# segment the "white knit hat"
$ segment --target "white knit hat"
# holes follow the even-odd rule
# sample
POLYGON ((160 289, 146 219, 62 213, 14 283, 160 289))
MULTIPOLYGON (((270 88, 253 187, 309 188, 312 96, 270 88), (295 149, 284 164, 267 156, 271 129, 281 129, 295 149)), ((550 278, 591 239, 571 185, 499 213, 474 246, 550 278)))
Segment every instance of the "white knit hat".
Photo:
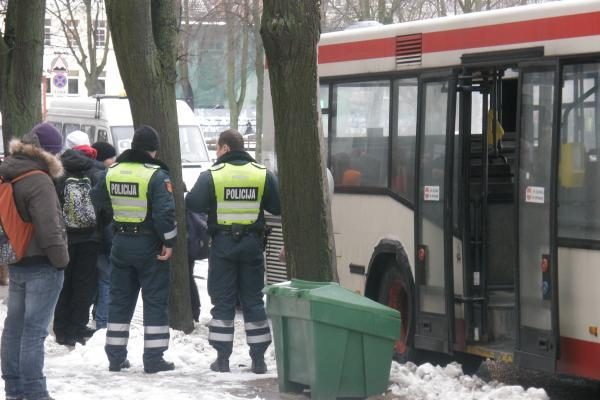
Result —
POLYGON ((65 143, 65 148, 71 149, 78 146, 85 145, 90 145, 89 135, 79 130, 76 130, 67 135, 65 143))

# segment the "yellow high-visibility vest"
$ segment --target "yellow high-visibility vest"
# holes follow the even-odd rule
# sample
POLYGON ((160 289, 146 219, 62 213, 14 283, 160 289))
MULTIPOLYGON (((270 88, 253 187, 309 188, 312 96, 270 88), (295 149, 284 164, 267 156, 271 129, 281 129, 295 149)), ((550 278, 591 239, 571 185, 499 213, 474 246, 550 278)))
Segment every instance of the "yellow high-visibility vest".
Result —
POLYGON ((235 224, 244 225, 250 225, 257 221, 260 211, 260 206, 264 192, 266 180, 266 167, 256 163, 249 163, 242 165, 225 164, 216 165, 210 169, 214 184, 217 207, 217 224, 226 226, 235 224))
POLYGON ((140 223, 145 220, 148 212, 148 200, 147 196, 149 183, 152 177, 160 167, 152 164, 128 163, 117 163, 110 167, 106 176, 107 189, 110 197, 113 209, 113 218, 115 222, 130 223, 140 223))

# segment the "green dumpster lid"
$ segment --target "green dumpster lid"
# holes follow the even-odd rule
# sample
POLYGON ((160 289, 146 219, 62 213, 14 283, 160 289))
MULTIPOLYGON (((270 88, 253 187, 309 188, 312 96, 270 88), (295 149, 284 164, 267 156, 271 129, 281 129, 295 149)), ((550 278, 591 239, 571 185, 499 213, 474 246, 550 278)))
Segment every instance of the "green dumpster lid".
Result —
POLYGON ((289 281, 265 287, 264 292, 269 295, 273 295, 300 298, 314 302, 325 303, 348 309, 353 309, 357 311, 367 311, 375 313, 382 316, 399 319, 400 316, 398 311, 383 305, 379 303, 340 286, 338 283, 330 282, 316 282, 293 279, 289 281))

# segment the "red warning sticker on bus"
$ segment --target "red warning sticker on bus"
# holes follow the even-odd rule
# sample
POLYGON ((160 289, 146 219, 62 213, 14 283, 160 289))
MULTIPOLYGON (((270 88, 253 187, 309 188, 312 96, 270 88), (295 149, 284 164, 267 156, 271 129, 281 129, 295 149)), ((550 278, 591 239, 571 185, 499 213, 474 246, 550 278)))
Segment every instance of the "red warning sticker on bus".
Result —
POLYGON ((533 203, 544 204, 545 200, 545 195, 544 191, 545 191, 544 187, 528 186, 526 187, 525 196, 525 201, 528 203, 533 203))
POLYGON ((440 187, 438 186, 424 186, 424 201, 440 201, 440 187))

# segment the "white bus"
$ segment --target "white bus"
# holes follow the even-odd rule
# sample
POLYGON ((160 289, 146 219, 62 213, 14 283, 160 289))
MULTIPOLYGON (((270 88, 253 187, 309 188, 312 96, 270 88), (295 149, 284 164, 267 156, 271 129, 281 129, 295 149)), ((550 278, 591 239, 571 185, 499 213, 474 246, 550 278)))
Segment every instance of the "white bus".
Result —
MULTIPOLYGON (((119 154, 130 147, 134 132, 133 122, 128 99, 106 96, 94 98, 56 98, 51 101, 47 111, 47 121, 56 126, 65 138, 71 131, 80 130, 88 133, 91 143, 102 141, 112 144, 119 154)), ((208 151, 196 117, 188 105, 183 100, 177 100, 177 110, 181 151, 182 173, 183 180, 188 190, 194 185, 200 173, 211 165, 208 151)))
MULTIPOLYGON (((336 180, 332 206, 340 284, 402 311, 402 332, 396 350, 402 360, 430 351, 462 359, 475 355, 513 362, 522 367, 600 379, 600 289, 600 17, 600 0, 574 0, 325 34, 319 45, 320 94, 329 166, 336 180)), ((270 87, 267 81, 265 100, 265 132, 263 160, 275 168, 270 87)), ((268 272, 274 278, 275 259, 268 255, 268 272)))

